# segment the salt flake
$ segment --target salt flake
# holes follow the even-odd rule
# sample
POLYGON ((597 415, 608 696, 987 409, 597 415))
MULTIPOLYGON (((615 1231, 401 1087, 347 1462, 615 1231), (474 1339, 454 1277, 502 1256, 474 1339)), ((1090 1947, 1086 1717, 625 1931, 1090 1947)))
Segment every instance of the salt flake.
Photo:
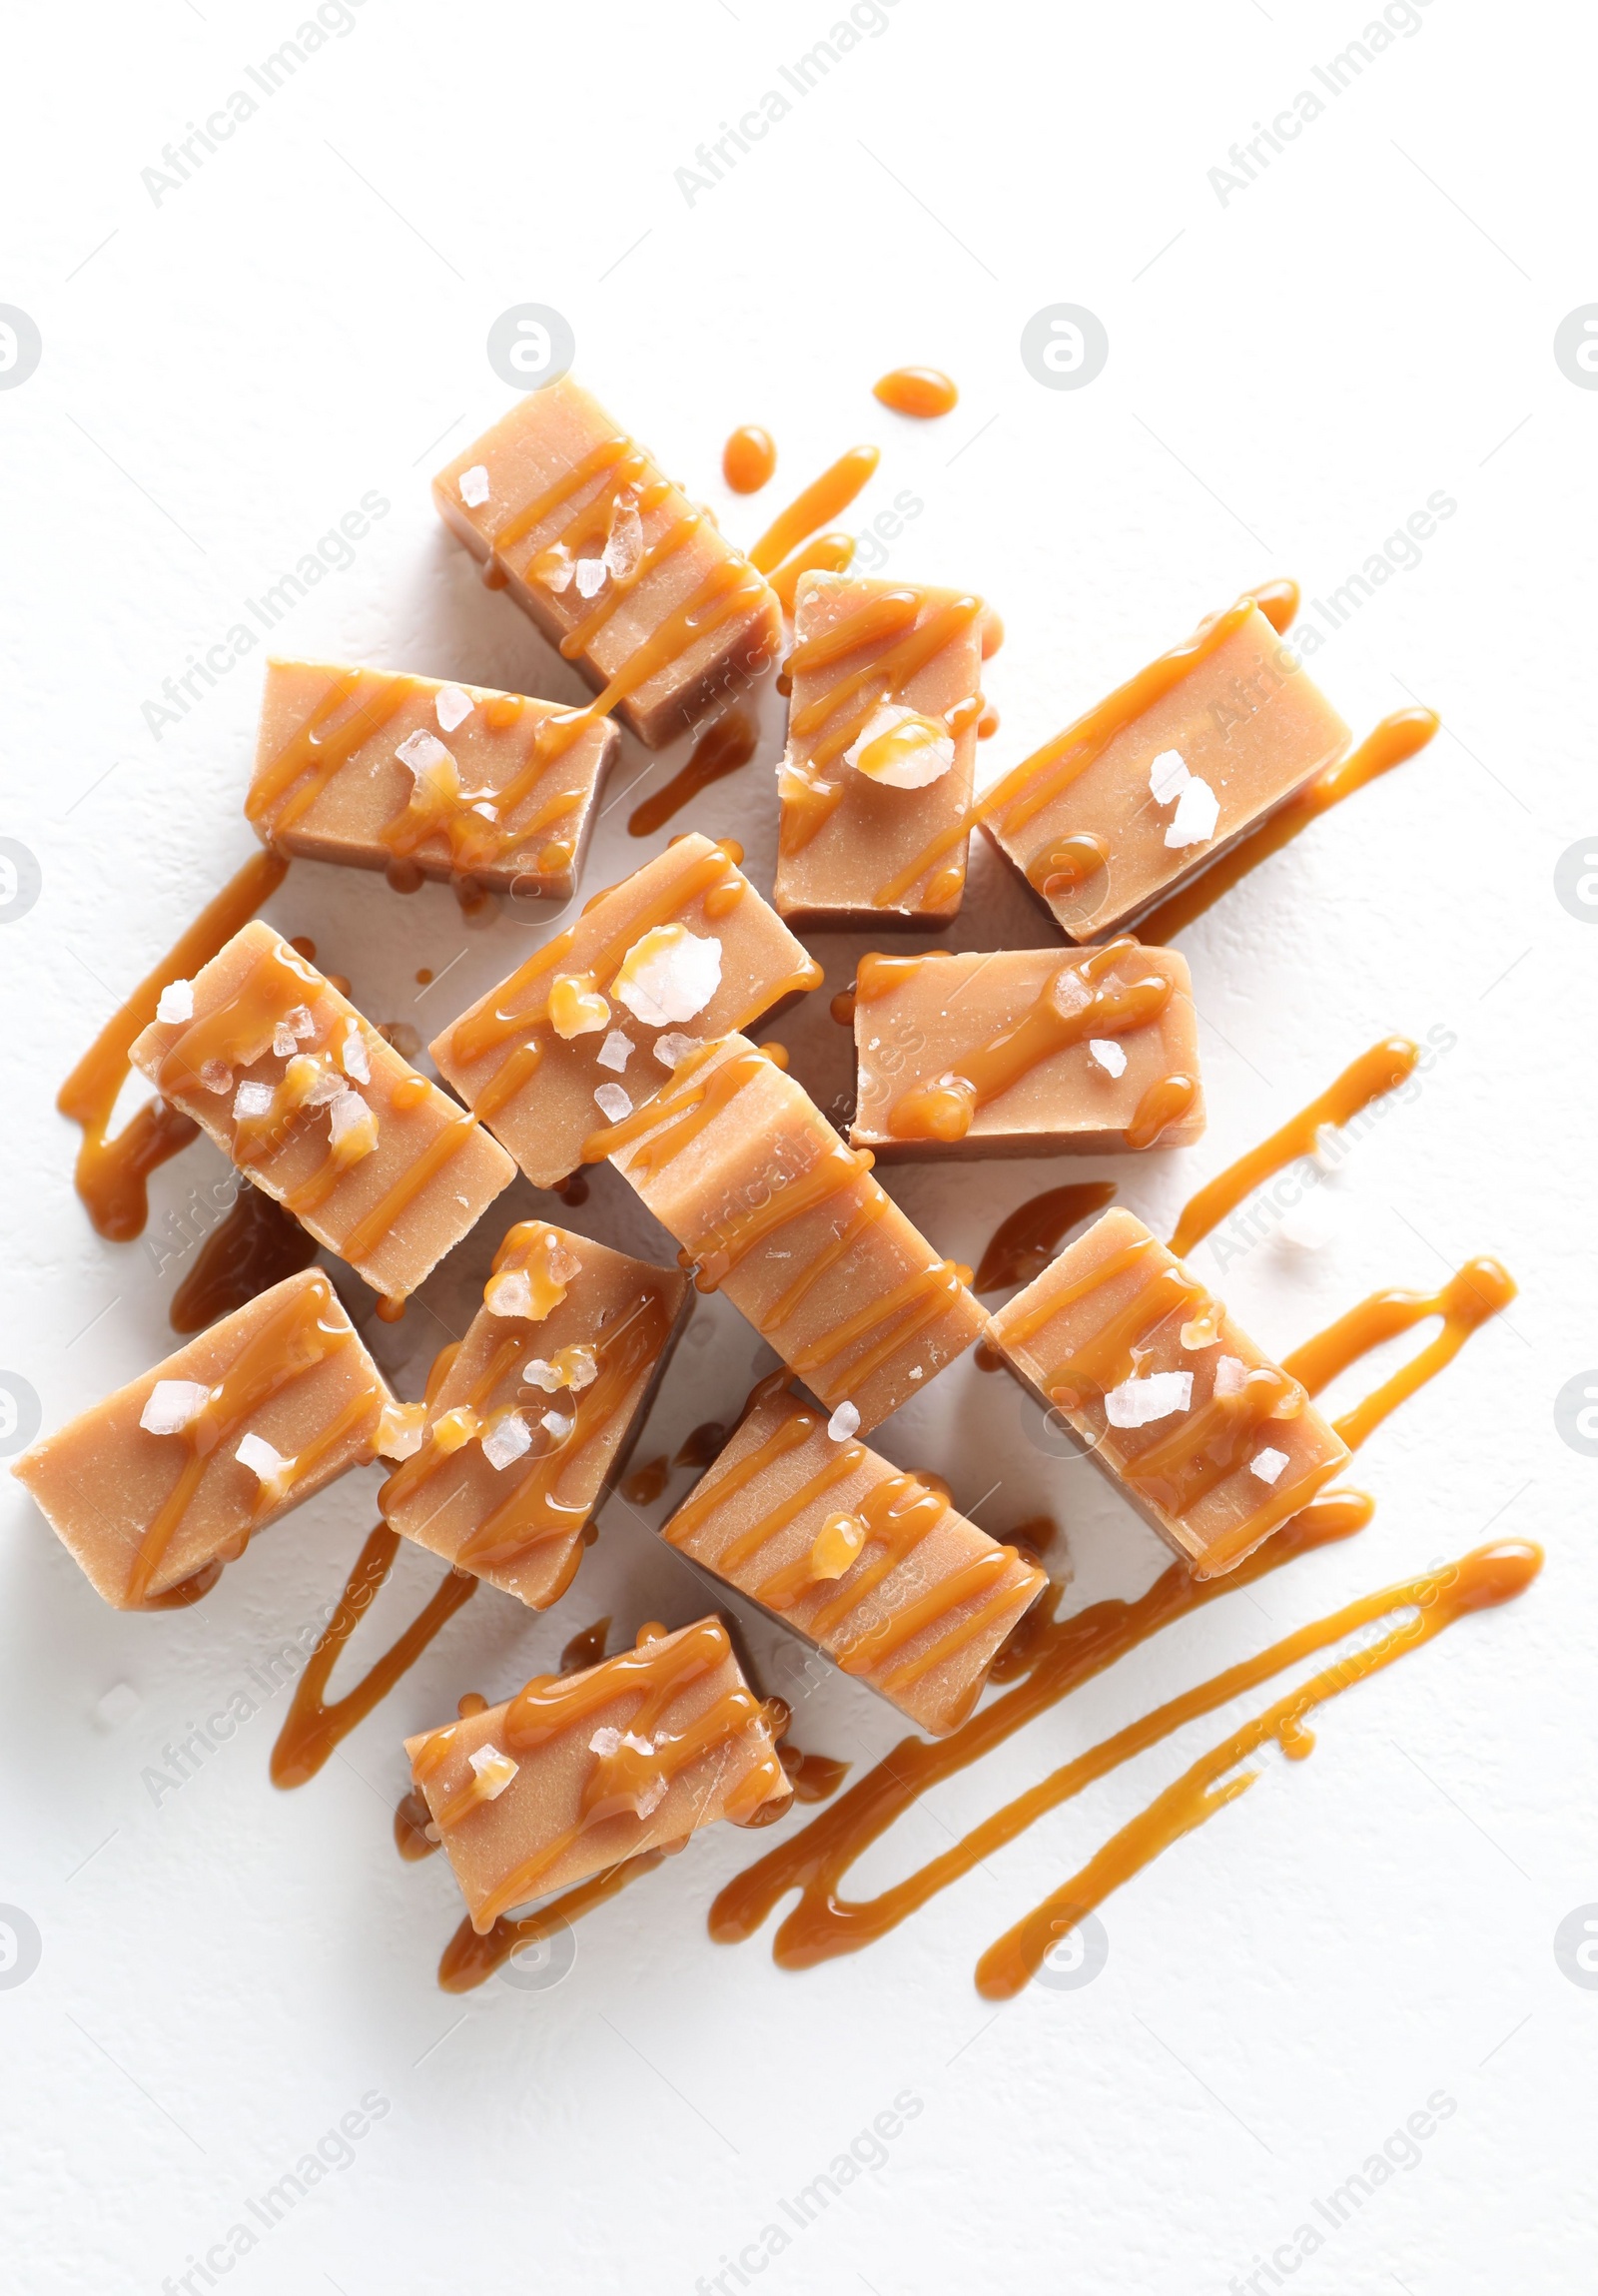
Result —
POLYGON ((1113 1039, 1092 1039, 1089 1043, 1089 1051, 1095 1062, 1114 1079, 1124 1075, 1128 1066, 1128 1057, 1122 1046, 1113 1039))
POLYGON ((635 1048, 631 1040, 618 1030, 612 1030, 606 1037, 596 1056, 597 1063, 600 1067, 618 1074, 624 1072, 629 1058, 635 1048))
POLYGON ((1251 1474, 1269 1486, 1275 1483, 1288 1463, 1287 1455, 1278 1449, 1267 1447, 1255 1455, 1249 1464, 1251 1474))
POLYGON ((612 994, 647 1027, 662 1028, 695 1018, 711 1002, 721 982, 722 943, 713 936, 695 936, 677 922, 648 930, 626 953, 612 985, 612 994))
POLYGON ((826 1432, 835 1441, 843 1441, 853 1436, 860 1426, 860 1412, 853 1402, 846 1400, 838 1405, 829 1419, 826 1432))
POLYGON ((1168 848, 1184 848, 1206 842, 1213 836, 1218 817, 1218 799, 1208 783, 1199 777, 1191 777, 1182 788, 1175 815, 1165 834, 1165 843, 1168 848))
POLYGON ((511 1412, 498 1419, 482 1437, 480 1446, 484 1457, 497 1472, 502 1472, 527 1451, 531 1443, 531 1430, 519 1414, 511 1412))
POLYGON ((457 685, 447 684, 439 688, 434 701, 435 715, 440 729, 446 733, 451 732, 469 716, 474 706, 469 696, 457 685))
POLYGON ((1214 1368, 1212 1392, 1216 1397, 1225 1398, 1242 1392, 1247 1385, 1248 1375, 1246 1367, 1239 1358, 1229 1355, 1223 1355, 1218 1358, 1214 1368))
POLYGON ((139 1422, 142 1429, 161 1435, 177 1434, 190 1424, 204 1406, 211 1390, 194 1380, 157 1380, 145 1404, 139 1422))
POLYGON ((575 568, 575 586, 579 595, 585 599, 595 596, 603 586, 607 578, 606 566, 603 557, 584 557, 577 560, 575 568))
POLYGON ((1135 1428, 1190 1409, 1194 1375, 1190 1372, 1166 1372, 1129 1380, 1108 1392, 1105 1398, 1106 1415, 1111 1425, 1126 1429, 1135 1428))
POLYGON ((1161 752, 1152 762, 1149 778, 1151 793, 1159 804, 1165 805, 1177 800, 1192 777, 1189 768, 1179 752, 1173 749, 1161 752))
POLYGON ((157 1021, 168 1024, 180 1024, 192 1021, 194 1013, 194 999, 193 982, 186 980, 179 980, 168 984, 162 991, 156 1011, 157 1021))
POLYGON ((519 1764, 489 1742, 472 1752, 467 1759, 478 1782, 482 1800, 495 1800, 510 1784, 518 1773, 519 1764))
POLYGON ((672 1030, 656 1039, 653 1049, 654 1058, 666 1068, 674 1070, 688 1054, 701 1048, 705 1040, 672 1030))
POLYGON ((618 1085, 606 1083, 596 1088, 593 1094, 593 1099, 601 1112, 611 1124, 619 1124, 632 1114, 633 1104, 624 1089, 618 1085))
POLYGON ((353 1017, 348 1020, 342 1052, 342 1063, 345 1074, 363 1085, 372 1082, 369 1058, 359 1022, 353 1017))
POLYGON ((273 1107, 275 1096, 274 1088, 264 1083, 246 1082, 239 1084, 232 1111, 235 1122, 257 1119, 269 1114, 273 1107))
POLYGON ((295 1459, 281 1454, 266 1440, 253 1432, 246 1432, 235 1451, 236 1458, 258 1477, 264 1491, 281 1491, 294 1470, 295 1459))
POLYGON ((461 472, 458 482, 461 501, 468 507, 478 507, 489 499, 489 481, 485 466, 479 463, 461 472))
POLYGON ((454 767, 453 755, 436 736, 424 729, 418 729, 397 746, 396 754, 419 778, 440 766, 454 767))

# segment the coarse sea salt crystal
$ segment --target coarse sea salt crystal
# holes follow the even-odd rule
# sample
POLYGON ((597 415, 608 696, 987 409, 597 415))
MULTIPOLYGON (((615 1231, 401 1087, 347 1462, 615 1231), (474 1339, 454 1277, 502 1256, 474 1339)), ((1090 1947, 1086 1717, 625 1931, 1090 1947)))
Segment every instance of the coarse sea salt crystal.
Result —
POLYGON ((346 1075, 363 1084, 371 1084, 371 1069, 366 1046, 358 1021, 352 1017, 348 1020, 342 1051, 342 1064, 346 1075))
POLYGON ((603 1068, 619 1074, 624 1071, 631 1054, 635 1048, 632 1041, 619 1030, 612 1030, 606 1037, 596 1056, 597 1064, 603 1068))
POLYGON ((412 770, 418 779, 430 771, 443 767, 454 768, 453 755, 435 735, 423 728, 415 731, 396 747, 396 756, 412 770))
POLYGON ((518 1413, 511 1412, 499 1418, 482 1437, 480 1446, 484 1457, 496 1471, 502 1472, 530 1448, 532 1431, 518 1413))
POLYGON ((706 1040, 673 1030, 657 1038, 653 1048, 653 1056, 662 1066, 673 1070, 690 1053, 700 1049, 706 1040))
POLYGON ((375 1440, 375 1449, 385 1459, 399 1461, 411 1457, 420 1449, 426 1413, 424 1404, 390 1402, 383 1407, 375 1440))
POLYGON ((866 778, 888 787, 912 789, 928 786, 945 776, 954 764, 955 743, 945 724, 902 705, 879 702, 855 742, 845 751, 845 762, 860 771, 866 778))
POLYGON ((593 985, 591 975, 558 975, 551 985, 548 1000, 549 1022, 563 1042, 606 1028, 611 1018, 611 1007, 593 985))
POLYGON ((495 1800, 510 1784, 518 1773, 519 1765, 509 1756, 495 1747, 490 1742, 475 1750, 467 1758, 479 1784, 482 1800, 495 1800))
POLYGON ((827 1422, 827 1433, 835 1441, 845 1441, 856 1433, 860 1424, 860 1411, 851 1401, 846 1400, 838 1405, 827 1422))
POLYGON ((235 1457, 258 1477, 265 1491, 280 1492, 292 1474, 296 1461, 279 1453, 272 1444, 253 1432, 246 1432, 237 1447, 235 1457))
POLYGON ((1176 813, 1165 834, 1165 844, 1170 848, 1184 848, 1206 842, 1213 836, 1218 817, 1218 799, 1208 783, 1199 777, 1192 777, 1184 785, 1178 800, 1176 813))
POLYGON ((233 1070, 229 1064, 213 1059, 201 1064, 200 1079, 203 1089, 214 1095, 221 1095, 230 1091, 233 1081, 233 1070))
POLYGON ((663 1028, 695 1018, 710 1002, 720 985, 722 944, 715 936, 695 936, 678 922, 650 929, 625 953, 610 992, 649 1028, 663 1028))
POLYGON ((469 507, 479 506, 489 499, 489 482, 485 465, 477 464, 469 467, 460 474, 458 482, 461 501, 469 507))
POLYGON ((377 1115, 359 1093, 344 1089, 330 1104, 330 1139, 334 1148, 344 1148, 348 1143, 349 1161, 376 1149, 378 1136, 377 1115))
POLYGON ((297 1050, 297 1042, 293 1030, 284 1022, 280 1022, 275 1025, 272 1047, 274 1055, 281 1058, 291 1058, 297 1050))
POLYGON ((156 1012, 156 1020, 168 1024, 182 1024, 193 1020, 194 1000, 193 983, 188 980, 178 980, 168 984, 161 993, 156 1012))
POLYGON ((548 1411, 541 1415, 539 1424, 557 1443, 565 1440, 571 1433, 575 1424, 574 1416, 548 1411))
MULTIPOLYGON (((347 1089, 343 1079, 335 1070, 322 1068, 306 1056, 301 1056, 301 1061, 316 1072, 306 1091, 305 1105, 312 1108, 323 1107, 340 1098, 347 1089)), ((286 1083, 293 1081, 297 1084, 304 1082, 304 1071, 297 1061, 286 1075, 286 1083)))
POLYGON ((1191 1402, 1194 1375, 1189 1372, 1166 1372, 1129 1380, 1108 1392, 1105 1398, 1106 1415, 1110 1425, 1129 1430, 1189 1410, 1191 1402))
POLYGON ((1120 1044, 1111 1039, 1091 1039, 1089 1043, 1089 1051, 1095 1062, 1114 1079, 1124 1075, 1128 1066, 1128 1056, 1120 1044))
POLYGON ((643 527, 636 499, 628 490, 617 498, 604 551, 604 564, 611 576, 619 582, 629 580, 643 555, 643 527))
POLYGON ((207 1400, 210 1390, 201 1383, 180 1379, 157 1381, 144 1405, 139 1422, 142 1429, 161 1435, 178 1434, 193 1421, 207 1400))
POLYGON ((577 560, 575 568, 575 586, 579 596, 585 599, 595 596, 607 580, 607 571, 603 557, 584 557, 577 560))
POLYGON ((1268 1485, 1273 1485, 1279 1478, 1288 1461, 1287 1455, 1278 1449, 1267 1447, 1258 1452, 1249 1463, 1250 1472, 1257 1478, 1268 1485))
POLYGON ((253 1120, 271 1113, 275 1097, 274 1088, 266 1084, 246 1081, 240 1084, 236 1094, 232 1113, 235 1122, 253 1120))
POLYGON ((1150 769, 1149 786, 1157 802, 1163 805, 1171 803, 1180 797, 1181 792, 1192 777, 1189 768, 1179 752, 1173 749, 1161 752, 1153 761, 1150 769))
POLYGON ((1247 1369, 1240 1359, 1229 1355, 1223 1355, 1218 1358, 1214 1367, 1212 1393, 1217 1397, 1223 1398, 1240 1393, 1245 1389, 1248 1379, 1247 1369))
POLYGON ((484 1302, 490 1312, 499 1317, 532 1317, 533 1301, 529 1276, 525 1268, 511 1267, 491 1278, 484 1289, 484 1302))
POLYGON ((628 1095, 621 1086, 607 1083, 596 1088, 593 1094, 594 1102, 611 1124, 619 1124, 632 1114, 633 1105, 628 1095))
POLYGON ((469 696, 460 688, 452 683, 440 687, 435 697, 434 706, 437 722, 443 733, 451 732, 469 716, 474 706, 469 696))
POLYGON ((667 1781, 658 1774, 636 1797, 634 1803, 635 1812, 640 1821, 648 1818, 664 1798, 667 1790, 667 1781))

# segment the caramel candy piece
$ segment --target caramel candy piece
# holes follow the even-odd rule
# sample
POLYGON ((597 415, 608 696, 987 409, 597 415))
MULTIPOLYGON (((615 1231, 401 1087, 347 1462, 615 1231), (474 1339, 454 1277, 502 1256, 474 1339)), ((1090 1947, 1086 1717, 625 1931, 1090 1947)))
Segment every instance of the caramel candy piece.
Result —
POLYGON ((443 1032, 429 1048, 441 1073, 540 1187, 556 1184, 580 1163, 589 1135, 664 1087, 683 1045, 746 1027, 780 1003, 819 984, 824 976, 736 866, 742 849, 692 833, 676 839, 653 860, 588 902, 578 923, 547 943, 443 1032))
POLYGON ((1246 596, 1148 667, 1000 780, 979 802, 984 829, 1047 905, 1069 938, 1082 944, 1114 933, 1219 856, 1347 749, 1350 730, 1312 683, 1253 599, 1246 596))
POLYGON ((894 1467, 856 1440, 832 1438, 821 1412, 781 1391, 758 1402, 682 1507, 664 1526, 661 1536, 874 1689, 932 1737, 948 1735, 975 1707, 997 1649, 1047 1582, 1045 1571, 967 1522, 940 1493, 894 1467))
POLYGON ((699 1828, 723 1817, 742 1825, 791 1794, 767 1710, 748 1688, 723 1623, 713 1615, 671 1634, 653 1623, 640 1629, 636 1648, 566 1677, 537 1676, 512 1700, 405 1741, 415 1785, 423 1796, 479 1934, 505 1913, 649 1850, 679 1845, 699 1828))
POLYGON ((1185 1146, 1201 1135, 1204 1119, 1190 971, 1183 957, 1127 938, 1085 954, 1043 950, 862 958, 854 1009, 859 1091, 851 1141, 886 1161, 1185 1146))
POLYGON ((511 1227, 497 1251, 481 1309, 429 1388, 422 1445, 386 1483, 379 1503, 392 1528, 540 1611, 564 1594, 582 1557, 584 1529, 623 1468, 687 1313, 687 1278, 534 1219, 511 1227))
POLYGON ((547 701, 410 675, 298 660, 271 659, 268 664, 255 771, 245 810, 265 844, 280 853, 386 872, 404 891, 428 879, 468 878, 483 889, 529 898, 569 898, 575 891, 601 788, 620 741, 614 726, 596 719, 557 749, 551 735, 570 713, 547 701))
POLYGON ((205 1573, 198 1592, 264 1528, 353 1466, 369 1463, 404 1420, 324 1273, 312 1268, 279 1283, 24 1453, 12 1468, 100 1595, 117 1608, 136 1610, 205 1573))
POLYGON ((433 479, 434 502, 449 529, 482 564, 489 586, 504 588, 597 693, 590 711, 567 713, 571 724, 615 713, 651 749, 673 740, 729 692, 761 674, 775 658, 780 639, 780 608, 764 577, 723 538, 712 519, 663 476, 655 461, 568 376, 522 400, 433 479))
POLYGON ((634 1116, 590 1140, 587 1155, 609 1154, 658 1220, 680 1241, 684 1266, 697 1261, 696 1288, 721 1289, 830 1409, 850 1405, 849 1432, 874 1428, 981 1335, 987 1317, 968 1289, 971 1271, 939 1256, 871 1175, 871 1153, 848 1148, 802 1088, 777 1065, 781 1049, 759 1050, 738 1035, 686 1056, 667 1090, 634 1116))
POLYGON ((1225 1574, 1311 1499, 1348 1459, 1348 1448, 1307 1400, 1303 1388, 1260 1352, 1198 1280, 1134 1214, 1111 1209, 990 1321, 988 1340, 1046 1410, 1053 1409, 1081 1446, 1200 1580, 1225 1574))
POLYGON ((811 572, 797 584, 788 744, 779 776, 780 832, 774 899, 779 913, 802 927, 937 928, 952 920, 963 900, 978 719, 981 715, 981 599, 966 592, 811 572), (955 840, 923 867, 918 858, 946 836, 955 840))
POLYGON ((160 1003, 188 1015, 156 1020, 136 1039, 129 1057, 168 1102, 199 1123, 255 1185, 281 1202, 319 1241, 348 1261, 380 1292, 400 1298, 416 1287, 515 1174, 512 1162, 471 1118, 403 1061, 331 983, 259 919, 245 926, 189 984, 170 984, 160 1003))

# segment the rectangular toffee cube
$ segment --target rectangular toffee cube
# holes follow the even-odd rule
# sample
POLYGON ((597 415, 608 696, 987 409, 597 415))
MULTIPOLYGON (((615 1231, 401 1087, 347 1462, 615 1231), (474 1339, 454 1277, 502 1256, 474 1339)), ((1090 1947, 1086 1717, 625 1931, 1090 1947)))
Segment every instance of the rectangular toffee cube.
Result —
POLYGON ((859 1087, 850 1140, 883 1160, 1020 1155, 1185 1146, 1199 1138, 1205 1124, 1189 966, 1183 956, 1123 939, 1090 952, 1043 950, 863 957, 859 965, 854 1020, 859 1087))
POLYGON ((564 1594, 581 1559, 587 1526, 622 1469, 690 1306, 687 1277, 534 1219, 512 1227, 497 1250, 480 1309, 428 1395, 420 1446, 387 1482, 379 1500, 387 1522, 402 1534, 540 1611, 564 1594))
POLYGON ((588 902, 576 924, 546 944, 442 1032, 429 1049, 441 1073, 540 1187, 556 1184, 582 1161, 584 1141, 609 1120, 605 1105, 636 1107, 666 1085, 683 1043, 746 1027, 781 1003, 821 982, 821 970, 737 867, 742 849, 691 833, 588 902))
POLYGON ((742 1825, 791 1796, 767 1709, 749 1689, 722 1621, 709 1616, 672 1634, 654 1623, 641 1628, 636 1648, 566 1677, 536 1677, 512 1700, 407 1740, 405 1751, 479 1934, 515 1908, 653 1849, 669 1847, 722 1817, 742 1825))
POLYGON ((855 1429, 871 1430, 981 1336, 987 1318, 968 1288, 970 1270, 941 1258, 872 1176, 870 1154, 849 1148, 802 1088, 779 1067, 780 1049, 758 1049, 736 1034, 685 1057, 668 1089, 633 1117, 594 1137, 589 1153, 608 1153, 651 1211, 682 1245, 684 1263, 697 1262, 696 1286, 721 1289, 831 1411, 848 1404, 855 1429))
POLYGON ((471 1117, 408 1065, 322 974, 263 921, 248 923, 190 983, 170 984, 161 1002, 175 1017, 154 1021, 133 1044, 130 1060, 170 1103, 195 1120, 256 1185, 285 1205, 307 1230, 388 1296, 401 1297, 415 1288, 515 1174, 512 1161, 471 1117))
POLYGON ((1149 1524, 1202 1578, 1219 1576, 1243 1560, 1269 1533, 1307 1505, 1350 1456, 1346 1446, 1291 1379, 1238 1328, 1220 1302, 1132 1213, 1115 1208, 1064 1249, 1046 1270, 991 1319, 988 1341, 1045 1409, 1057 1412, 1078 1442, 1149 1524))
POLYGON ((400 891, 424 880, 469 879, 480 888, 530 899, 568 899, 575 891, 601 788, 620 740, 613 725, 597 719, 569 743, 555 737, 567 711, 536 698, 381 670, 275 658, 268 661, 255 770, 245 809, 263 842, 283 854, 386 872, 400 891))
POLYGON ((867 1684, 935 1738, 955 1730, 977 1703, 994 1655, 1047 1582, 1043 1570, 965 1520, 939 1491, 898 1470, 853 1438, 833 1439, 821 1411, 781 1391, 761 1399, 660 1535, 867 1684))
POLYGON ((400 1412, 324 1272, 313 1268, 290 1277, 225 1317, 162 1362, 31 1447, 12 1467, 100 1595, 118 1608, 139 1608, 241 1553, 253 1535, 355 1465, 369 1463, 400 1412))
POLYGON ((707 511, 689 502, 649 455, 568 376, 527 396, 445 467, 432 482, 435 505, 452 532, 482 565, 490 586, 502 586, 597 693, 592 715, 614 712, 650 748, 662 746, 774 663, 781 634, 780 607, 764 577, 724 539, 707 511))

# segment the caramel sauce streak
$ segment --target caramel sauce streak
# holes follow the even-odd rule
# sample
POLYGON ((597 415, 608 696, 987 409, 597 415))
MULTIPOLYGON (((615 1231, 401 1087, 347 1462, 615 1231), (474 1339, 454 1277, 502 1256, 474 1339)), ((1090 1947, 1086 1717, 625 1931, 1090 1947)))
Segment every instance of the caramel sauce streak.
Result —
MULTIPOLYGON (((450 1618, 475 1593, 479 1580, 450 1570, 420 1613, 347 1694, 330 1704, 324 1696, 337 1659, 390 1572, 400 1545, 400 1534, 381 1522, 369 1535, 346 1584, 336 1610, 295 1687, 290 1707, 270 1761, 273 1784, 285 1789, 302 1786, 318 1773, 342 1741, 386 1698, 450 1618)), ((400 1848, 403 1855, 423 1856, 425 1851, 400 1848)))
POLYGON ((1516 1284, 1499 1262, 1486 1256, 1468 1261, 1448 1282, 1432 1293, 1386 1290, 1373 1294, 1286 1356, 1281 1367, 1313 1396, 1363 1354, 1434 1315, 1443 1318, 1440 1332, 1360 1403, 1331 1424, 1350 1449, 1358 1449, 1393 1410, 1445 1367, 1458 1353, 1472 1333, 1505 1308, 1516 1295, 1516 1284))
POLYGON ((1247 1791, 1259 1772, 1239 1768, 1271 1741, 1291 1760, 1305 1760, 1316 1743, 1303 1718, 1345 1691, 1430 1641, 1466 1615, 1518 1598, 1541 1570, 1543 1551, 1531 1542, 1510 1541, 1473 1550, 1443 1569, 1382 1589, 1287 1637, 1267 1652, 1176 1701, 1060 1772, 988 1824, 1009 1827, 1002 1840, 1159 1736, 1341 1637, 1399 1610, 1409 1614, 1373 1643, 1345 1654, 1211 1749, 1105 1846, 1090 1863, 986 1951, 977 1964, 976 1987, 987 1999, 1010 1999, 1031 1979, 1059 1937, 1162 1853, 1247 1791))
POLYGON ((854 538, 846 533, 835 532, 818 536, 785 561, 770 577, 770 586, 778 598, 784 612, 791 620, 795 611, 797 583, 805 572, 844 572, 852 562, 856 546, 854 538))
POLYGON ((106 1139, 119 1095, 130 1070, 129 1052, 136 1038, 154 1021, 161 992, 173 980, 191 978, 245 925, 283 881, 289 864, 276 855, 264 852, 254 855, 212 900, 120 1008, 67 1078, 56 1100, 59 1111, 81 1127, 84 1136, 76 1163, 75 1184, 97 1231, 111 1240, 130 1241, 142 1231, 149 1213, 145 1178, 198 1135, 198 1125, 160 1100, 147 1104, 113 1141, 106 1139))
POLYGON ((874 446, 864 445, 849 448, 782 511, 748 553, 749 561, 762 575, 772 572, 793 550, 840 513, 855 499, 877 468, 881 451, 874 446))
POLYGON ((1165 946, 1251 871, 1280 850, 1318 818, 1427 745, 1440 727, 1436 713, 1425 707, 1409 707, 1388 715, 1339 763, 1329 767, 1198 876, 1140 919, 1137 931, 1146 942, 1165 946))
POLYGON ((685 764, 672 779, 640 803, 628 818, 628 834, 639 839, 653 834, 704 789, 748 764, 758 745, 758 730, 750 715, 735 708, 716 720, 699 738, 685 764))
POLYGON ((1111 1204, 1117 1192, 1115 1181, 1097 1180, 1070 1184, 1038 1194, 1020 1205, 1001 1222, 987 1245, 974 1279, 973 1290, 983 1293, 1030 1282, 1053 1260, 1071 1228, 1111 1204))
POLYGON ((245 1305, 278 1282, 312 1264, 318 1243, 275 1199, 243 1181, 227 1215, 203 1241, 194 1264, 173 1295, 169 1310, 170 1327, 182 1335, 196 1334, 218 1318, 245 1305))
POLYGON ((641 1853, 589 1878, 553 1899, 539 1911, 512 1920, 500 1915, 485 1933, 474 1931, 469 1917, 462 1920, 443 1952, 436 1977, 441 1990, 458 1993, 476 1988, 509 1959, 520 1944, 554 1936, 570 1922, 617 1895, 624 1887, 658 1867, 670 1851, 659 1849, 641 1853))
POLYGON ((1325 1090, 1267 1138, 1209 1181, 1183 1208, 1169 1248, 1181 1258, 1224 1219, 1247 1194, 1294 1160, 1313 1153, 1321 1127, 1344 1127, 1356 1115, 1407 1080, 1419 1061, 1419 1048, 1406 1038, 1394 1036, 1379 1042, 1357 1058, 1325 1090))

